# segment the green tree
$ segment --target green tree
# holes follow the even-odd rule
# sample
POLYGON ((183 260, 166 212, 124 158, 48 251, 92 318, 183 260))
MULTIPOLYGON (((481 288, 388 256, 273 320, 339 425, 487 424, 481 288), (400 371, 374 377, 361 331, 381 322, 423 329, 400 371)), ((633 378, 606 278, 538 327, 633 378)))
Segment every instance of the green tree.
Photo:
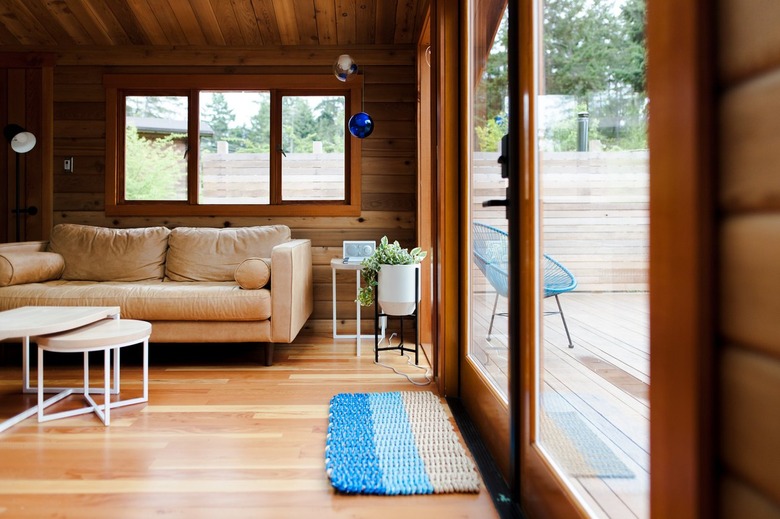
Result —
POLYGON ((127 96, 126 101, 126 115, 132 117, 146 117, 164 119, 181 119, 186 120, 187 106, 187 98, 182 96, 127 96))
POLYGON ((619 56, 619 24, 611 9, 611 4, 604 0, 547 0, 544 12, 544 74, 546 94, 571 95, 577 96, 578 100, 587 102, 588 93, 603 91, 607 88, 613 72, 615 59, 619 56))
POLYGON ((282 144, 286 152, 304 153, 312 151, 312 143, 315 139, 317 131, 316 123, 311 108, 305 98, 300 96, 284 96, 282 99, 282 144))
POLYGON ((223 93, 214 93, 211 100, 205 111, 205 118, 209 123, 215 133, 215 137, 219 140, 228 134, 229 124, 235 120, 235 116, 233 111, 229 106, 223 93))
POLYGON ((497 31, 487 60, 486 67, 482 78, 485 88, 486 115, 488 120, 497 117, 506 116, 505 100, 508 93, 508 18, 506 10, 497 31))
POLYGON ((327 153, 344 152, 345 130, 344 118, 345 119, 344 97, 330 97, 324 99, 316 106, 314 110, 317 114, 316 119, 316 140, 323 142, 323 151, 327 153))
POLYGON ((126 128, 125 155, 125 197, 129 200, 175 200, 183 198, 176 188, 182 175, 181 156, 174 149, 172 143, 174 134, 161 139, 151 140, 143 138, 138 134, 137 129, 131 126, 126 128))
POLYGON ((201 137, 201 150, 215 152, 217 148, 216 142, 222 140, 227 140, 229 133, 229 124, 235 120, 235 116, 233 111, 229 106, 225 97, 222 93, 214 93, 211 98, 203 113, 203 118, 209 125, 214 132, 213 136, 205 137, 201 137))
POLYGON ((250 119, 250 125, 246 132, 246 137, 247 145, 245 151, 257 153, 263 152, 267 154, 270 150, 270 134, 271 130, 270 119, 271 108, 270 107, 270 97, 264 97, 260 102, 256 113, 250 119))
POLYGON ((617 70, 615 75, 617 80, 631 86, 635 92, 645 94, 646 90, 646 0, 626 0, 621 12, 621 17, 623 21, 623 30, 622 39, 624 44, 624 65, 621 69, 617 70))

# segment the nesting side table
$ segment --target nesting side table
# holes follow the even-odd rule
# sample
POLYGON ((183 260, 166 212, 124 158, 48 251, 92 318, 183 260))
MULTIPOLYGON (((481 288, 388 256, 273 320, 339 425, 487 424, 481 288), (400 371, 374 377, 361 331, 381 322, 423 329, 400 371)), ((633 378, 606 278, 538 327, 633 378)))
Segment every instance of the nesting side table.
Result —
MULTIPOLYGON (((38 382, 37 386, 38 402, 38 421, 41 422, 93 412, 101 419, 105 426, 110 425, 110 409, 148 401, 148 343, 151 332, 151 324, 144 321, 125 319, 105 319, 77 329, 50 335, 39 336, 32 339, 38 344, 38 382), (83 395, 88 405, 82 408, 45 415, 44 410, 44 351, 78 353, 82 353, 84 357, 84 378, 83 395), (110 357, 113 350, 115 383, 115 391, 119 393, 120 347, 143 343, 143 390, 142 397, 111 402, 110 377, 110 357), (93 351, 104 351, 104 387, 102 391, 104 398, 103 405, 98 405, 90 395, 89 378, 89 354, 93 351)), ((65 389, 50 400, 55 401, 66 397, 73 393, 73 389, 65 389)))

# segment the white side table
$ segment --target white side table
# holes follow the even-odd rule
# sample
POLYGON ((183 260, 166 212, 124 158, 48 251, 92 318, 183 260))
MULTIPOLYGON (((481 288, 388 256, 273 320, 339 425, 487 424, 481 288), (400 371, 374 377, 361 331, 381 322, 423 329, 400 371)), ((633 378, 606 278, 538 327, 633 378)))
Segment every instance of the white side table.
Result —
MULTIPOLYGON (((38 422, 46 421, 94 412, 106 426, 110 425, 110 409, 148 401, 148 343, 152 328, 150 323, 138 320, 106 319, 74 330, 33 338, 38 345, 38 422), (82 408, 45 415, 44 410, 44 351, 82 353, 84 365, 83 396, 88 405, 82 408), (115 390, 119 393, 120 348, 139 343, 143 344, 143 391, 141 397, 110 402, 110 354, 113 349, 115 384, 115 390), (104 351, 104 386, 102 391, 104 400, 102 405, 97 404, 90 394, 89 369, 89 355, 90 351, 104 351)), ((50 400, 55 401, 66 397, 73 393, 73 389, 65 389, 50 400)))
MULTIPOLYGON (((356 300, 361 285, 361 275, 362 265, 359 263, 345 263, 343 258, 334 258, 331 260, 332 276, 332 303, 333 307, 332 314, 333 338, 352 338, 356 339, 356 355, 360 357, 361 341, 362 338, 374 338, 374 334, 361 334, 361 307, 360 303, 356 301, 356 333, 354 334, 337 334, 337 312, 336 275, 337 271, 354 271, 356 274, 356 300)), ((382 326, 382 333, 380 337, 384 338, 384 326, 382 326)))
MULTIPOLYGON (((56 333, 80 327, 106 318, 119 319, 120 307, 116 306, 104 307, 63 307, 41 306, 28 306, 0 312, 0 339, 13 338, 22 338, 22 393, 36 393, 38 389, 30 386, 29 346, 31 336, 56 333)), ((38 413, 38 406, 34 406, 0 423, 0 432, 38 413)), ((59 393, 67 389, 77 393, 84 390, 77 388, 50 388, 45 388, 45 392, 52 392, 59 393)), ((44 406, 51 405, 60 399, 56 396, 45 401, 44 406)), ((117 394, 116 387, 111 394, 117 394)))

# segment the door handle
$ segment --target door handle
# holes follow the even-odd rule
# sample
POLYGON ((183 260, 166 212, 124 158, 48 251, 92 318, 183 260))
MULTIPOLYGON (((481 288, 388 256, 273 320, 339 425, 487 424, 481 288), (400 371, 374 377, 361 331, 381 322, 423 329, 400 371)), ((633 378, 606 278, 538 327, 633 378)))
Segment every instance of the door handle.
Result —
POLYGON ((506 199, 494 199, 492 200, 487 200, 482 202, 482 206, 485 207, 500 207, 498 206, 508 207, 510 202, 506 199))

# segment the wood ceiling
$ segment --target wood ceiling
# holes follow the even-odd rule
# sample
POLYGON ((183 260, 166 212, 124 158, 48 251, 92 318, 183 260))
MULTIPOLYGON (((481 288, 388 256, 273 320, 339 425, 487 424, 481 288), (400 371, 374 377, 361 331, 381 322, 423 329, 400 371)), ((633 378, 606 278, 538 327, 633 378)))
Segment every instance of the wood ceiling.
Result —
POLYGON ((1 0, 0 5, 0 45, 9 49, 43 50, 67 47, 81 48, 115 46, 206 46, 229 47, 266 46, 336 46, 404 45, 416 43, 430 0, 1 0))

